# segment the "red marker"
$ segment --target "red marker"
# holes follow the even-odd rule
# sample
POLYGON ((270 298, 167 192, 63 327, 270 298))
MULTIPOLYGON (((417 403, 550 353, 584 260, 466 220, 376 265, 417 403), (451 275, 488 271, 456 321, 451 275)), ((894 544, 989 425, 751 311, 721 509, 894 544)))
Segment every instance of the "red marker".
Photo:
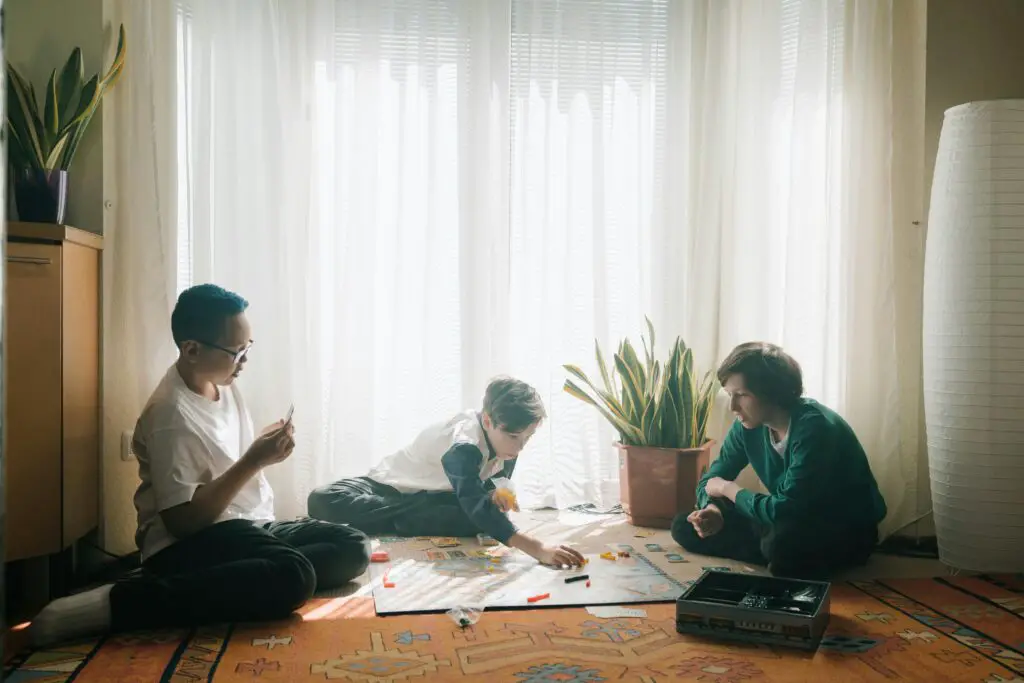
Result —
POLYGON ((527 598, 527 603, 534 603, 546 599, 550 597, 550 593, 545 593, 543 594, 534 596, 527 598))

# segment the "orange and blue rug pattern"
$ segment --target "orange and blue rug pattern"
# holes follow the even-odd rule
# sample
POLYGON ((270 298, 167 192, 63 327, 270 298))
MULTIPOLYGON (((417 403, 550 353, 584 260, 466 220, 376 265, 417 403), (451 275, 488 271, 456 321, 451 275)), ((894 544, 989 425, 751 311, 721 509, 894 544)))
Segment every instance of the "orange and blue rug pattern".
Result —
POLYGON ((165 682, 310 681, 473 681, 529 683, 589 683, 607 681, 738 683, 797 681, 969 681, 973 683, 1024 683, 1024 576, 1015 575, 872 581, 834 584, 830 625, 819 650, 815 654, 763 646, 716 642, 675 633, 673 604, 645 605, 646 618, 596 618, 581 608, 485 613, 476 626, 461 630, 444 614, 376 618, 371 599, 363 597, 315 600, 290 621, 118 635, 26 655, 14 661, 3 679, 15 683, 165 682))

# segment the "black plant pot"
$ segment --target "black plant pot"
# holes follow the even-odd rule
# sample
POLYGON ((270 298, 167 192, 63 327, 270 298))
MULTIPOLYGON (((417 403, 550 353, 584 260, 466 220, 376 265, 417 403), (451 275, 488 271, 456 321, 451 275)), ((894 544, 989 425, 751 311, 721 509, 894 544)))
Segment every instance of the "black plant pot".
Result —
POLYGON ((65 222, 68 188, 68 175, 66 170, 18 169, 13 175, 14 193, 19 219, 26 222, 61 224, 65 222))

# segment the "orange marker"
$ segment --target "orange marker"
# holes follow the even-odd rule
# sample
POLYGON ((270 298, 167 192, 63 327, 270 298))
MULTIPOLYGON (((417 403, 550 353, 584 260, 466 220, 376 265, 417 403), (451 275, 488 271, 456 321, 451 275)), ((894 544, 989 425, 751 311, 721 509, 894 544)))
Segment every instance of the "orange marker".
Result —
POLYGON ((534 603, 546 599, 550 597, 550 593, 545 593, 543 594, 534 596, 527 598, 527 603, 534 603))

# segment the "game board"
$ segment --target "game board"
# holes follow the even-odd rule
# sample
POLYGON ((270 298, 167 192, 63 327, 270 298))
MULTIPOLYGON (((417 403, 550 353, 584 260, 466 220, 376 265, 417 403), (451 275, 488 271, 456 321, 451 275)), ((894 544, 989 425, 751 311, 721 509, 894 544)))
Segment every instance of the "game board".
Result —
POLYGON ((378 616, 444 612, 455 607, 474 607, 478 609, 535 609, 548 607, 673 602, 684 592, 684 586, 664 573, 643 556, 635 553, 628 558, 603 559, 598 555, 586 555, 589 561, 582 569, 560 570, 539 565, 533 558, 518 553, 502 558, 460 557, 436 560, 418 559, 399 560, 386 565, 375 565, 372 569, 375 605, 378 616), (580 574, 590 575, 590 587, 585 580, 566 584, 564 579, 580 574), (548 593, 548 598, 531 603, 528 598, 548 593), (386 573, 392 587, 386 588, 381 580, 386 573))

